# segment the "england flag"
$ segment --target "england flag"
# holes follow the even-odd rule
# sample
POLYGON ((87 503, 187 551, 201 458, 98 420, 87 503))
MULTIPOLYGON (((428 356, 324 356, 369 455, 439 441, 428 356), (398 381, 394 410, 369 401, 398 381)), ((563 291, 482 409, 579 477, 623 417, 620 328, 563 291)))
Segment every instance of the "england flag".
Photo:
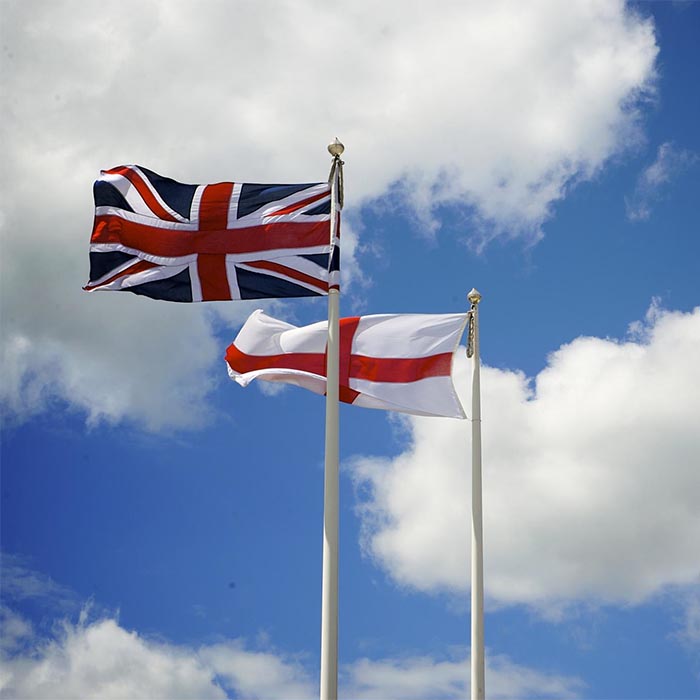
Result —
MULTIPOLYGON (((466 418, 452 381, 453 356, 464 330, 468 313, 435 315, 421 314, 375 315, 340 319, 340 400, 355 405, 419 415, 466 418)), ((303 327, 297 327, 267 315, 258 309, 249 317, 226 354, 229 376, 241 385, 246 386, 255 379, 293 384, 323 395, 326 391, 326 357, 327 321, 303 327)))

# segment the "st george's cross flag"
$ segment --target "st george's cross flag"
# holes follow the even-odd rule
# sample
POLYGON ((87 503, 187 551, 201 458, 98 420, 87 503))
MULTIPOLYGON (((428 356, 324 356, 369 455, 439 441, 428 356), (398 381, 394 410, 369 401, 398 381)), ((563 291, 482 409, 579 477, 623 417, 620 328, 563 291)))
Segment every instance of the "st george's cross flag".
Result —
MULTIPOLYGON (((340 319, 340 400, 354 405, 420 415, 465 418, 465 414, 455 391, 451 376, 453 356, 463 332, 468 313, 435 315, 421 314, 373 315, 340 319)), ((300 327, 275 319, 258 310, 251 315, 226 353, 229 376, 244 387, 255 379, 293 384, 323 395, 326 390, 326 357, 327 321, 300 327)))
POLYGON ((258 184, 226 182, 204 185, 183 184, 136 165, 126 165, 103 171, 94 185, 95 217, 90 246, 90 279, 84 290, 128 291, 156 299, 180 302, 315 296, 327 294, 329 287, 338 286, 339 240, 330 241, 331 186, 327 183, 295 184, 258 184))

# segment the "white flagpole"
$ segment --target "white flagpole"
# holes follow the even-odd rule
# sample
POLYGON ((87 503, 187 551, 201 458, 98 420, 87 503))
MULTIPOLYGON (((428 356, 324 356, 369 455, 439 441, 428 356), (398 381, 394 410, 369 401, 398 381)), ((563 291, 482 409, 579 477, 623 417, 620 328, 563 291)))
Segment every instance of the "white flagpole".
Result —
MULTIPOLYGON (((329 287, 328 304, 327 379, 325 437, 323 559, 322 594, 320 688, 320 700, 337 700, 338 656, 338 549, 339 535, 339 289, 329 287)), ((331 205, 330 222, 331 256, 335 245, 338 210, 342 206, 339 197, 340 170, 342 166, 340 156, 345 148, 337 139, 327 147, 333 158, 331 173, 331 205)))
POLYGON ((480 382, 479 332, 478 323, 478 306, 482 296, 476 289, 472 289, 467 298, 471 304, 467 354, 473 359, 471 420, 472 426, 472 521, 471 564, 471 700, 484 700, 485 696, 484 627, 483 548, 482 506, 481 427, 480 382))

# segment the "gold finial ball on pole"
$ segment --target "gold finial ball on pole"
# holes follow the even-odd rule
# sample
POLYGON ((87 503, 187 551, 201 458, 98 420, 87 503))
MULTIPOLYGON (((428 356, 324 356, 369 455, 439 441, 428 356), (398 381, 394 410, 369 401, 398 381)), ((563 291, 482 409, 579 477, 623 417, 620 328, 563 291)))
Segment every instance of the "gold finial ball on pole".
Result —
POLYGON ((327 149, 330 154, 334 157, 339 157, 343 153, 345 148, 343 144, 339 141, 337 136, 332 143, 328 145, 327 149))
POLYGON ((477 305, 482 300, 482 295, 473 287, 467 296, 467 298, 472 304, 477 305))

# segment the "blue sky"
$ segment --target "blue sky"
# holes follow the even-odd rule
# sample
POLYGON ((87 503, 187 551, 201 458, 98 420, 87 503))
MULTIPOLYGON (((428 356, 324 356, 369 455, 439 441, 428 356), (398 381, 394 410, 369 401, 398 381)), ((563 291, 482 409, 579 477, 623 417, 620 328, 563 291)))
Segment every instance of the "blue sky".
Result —
MULTIPOLYGON (((126 294, 85 294, 94 179, 100 169, 132 161, 184 182, 305 182, 325 179, 330 163, 324 146, 337 135, 346 145, 346 206, 343 215, 343 314, 462 311, 470 288, 481 290, 487 694, 495 698, 700 698, 700 371, 700 215, 699 2, 446 3, 440 9, 417 2, 355 3, 348 9, 306 1, 267 9, 259 4, 144 2, 108 7, 59 1, 3 4, 5 105, 2 225, 2 620, 0 697, 309 698, 318 695, 324 406, 321 397, 291 388, 274 395, 231 383, 221 358, 255 303, 166 304, 126 294)), ((340 688, 342 698, 460 698, 469 695, 469 423, 447 419, 410 418, 341 406, 340 688)), ((294 324, 323 319, 325 299, 263 303, 267 311, 294 324)), ((455 362, 455 382, 466 406, 469 402, 468 367, 461 351, 455 362)))

